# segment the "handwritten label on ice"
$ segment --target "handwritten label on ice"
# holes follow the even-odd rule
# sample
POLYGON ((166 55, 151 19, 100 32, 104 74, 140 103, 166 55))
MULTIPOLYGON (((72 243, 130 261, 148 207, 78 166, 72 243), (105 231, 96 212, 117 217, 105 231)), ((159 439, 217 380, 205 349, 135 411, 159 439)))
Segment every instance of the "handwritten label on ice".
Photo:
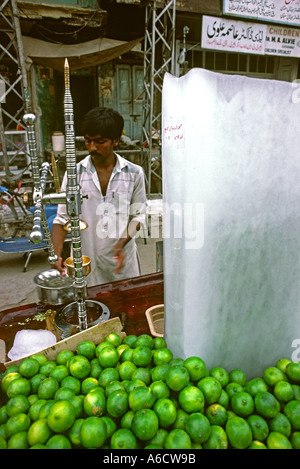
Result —
POLYGON ((163 130, 163 135, 165 146, 172 147, 175 149, 181 149, 185 147, 185 132, 183 119, 171 119, 165 123, 163 130))

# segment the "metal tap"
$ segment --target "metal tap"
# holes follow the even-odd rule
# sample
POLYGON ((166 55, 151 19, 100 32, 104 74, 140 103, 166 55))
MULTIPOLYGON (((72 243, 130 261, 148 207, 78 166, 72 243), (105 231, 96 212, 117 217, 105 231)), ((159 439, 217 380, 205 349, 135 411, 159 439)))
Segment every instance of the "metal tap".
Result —
POLYGON ((75 295, 78 306, 78 317, 80 329, 87 329, 87 318, 85 301, 87 296, 87 286, 85 277, 83 274, 83 268, 80 229, 80 220, 79 216, 81 212, 81 192, 77 177, 77 169, 75 141, 73 102, 70 90, 70 73, 68 61, 69 60, 65 59, 64 72, 65 85, 64 106, 65 132, 66 166, 67 175, 66 202, 67 213, 70 219, 73 257, 75 284, 75 295))
POLYGON ((49 228, 43 203, 43 193, 45 189, 47 176, 49 168, 49 164, 45 162, 42 166, 42 172, 40 176, 39 162, 38 160, 34 125, 36 121, 36 117, 33 113, 28 113, 23 116, 23 120, 27 128, 28 144, 31 160, 32 170, 34 185, 33 202, 34 200, 34 210, 33 227, 30 236, 30 241, 33 243, 40 243, 43 239, 43 230, 46 239, 49 255, 48 259, 51 264, 55 264, 57 262, 58 258, 54 251, 49 228))
POLYGON ((83 270, 80 229, 80 221, 79 216, 81 212, 82 195, 77 179, 77 170, 74 125, 73 103, 70 88, 70 72, 68 62, 66 58, 64 70, 65 87, 64 104, 66 158, 67 185, 64 193, 57 192, 54 194, 45 194, 46 181, 48 172, 50 168, 49 163, 43 163, 40 171, 38 158, 37 154, 34 125, 37 117, 31 113, 24 114, 23 120, 27 127, 29 152, 30 152, 34 185, 33 202, 34 200, 34 212, 33 227, 30 236, 30 241, 37 244, 43 240, 43 229, 49 253, 49 262, 54 265, 57 261, 58 257, 54 252, 53 246, 44 207, 45 203, 57 204, 62 203, 66 204, 66 209, 70 219, 74 270, 74 282, 75 296, 78 307, 78 321, 80 330, 87 329, 86 296, 87 298, 87 285, 83 270))

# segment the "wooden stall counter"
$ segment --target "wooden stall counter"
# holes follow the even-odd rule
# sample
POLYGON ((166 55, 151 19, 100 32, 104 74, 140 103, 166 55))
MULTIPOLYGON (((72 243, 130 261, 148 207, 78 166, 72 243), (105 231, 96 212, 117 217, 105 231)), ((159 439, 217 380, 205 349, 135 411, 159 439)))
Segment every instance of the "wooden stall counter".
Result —
MULTIPOLYGON (((91 287, 88 288, 88 299, 98 301, 106 305, 110 311, 110 319, 119 316, 123 324, 123 330, 127 335, 131 334, 140 335, 145 333, 150 334, 148 323, 145 315, 145 311, 152 306, 163 303, 163 294, 164 290, 163 283, 163 273, 160 272, 147 275, 91 287)), ((0 339, 4 340, 7 354, 13 345, 15 335, 19 330, 26 329, 46 329, 45 312, 49 309, 59 311, 63 306, 56 306, 46 305, 38 303, 26 305, 10 309, 0 312, 0 339)), ((3 370, 2 365, 0 362, 0 374, 3 370)))

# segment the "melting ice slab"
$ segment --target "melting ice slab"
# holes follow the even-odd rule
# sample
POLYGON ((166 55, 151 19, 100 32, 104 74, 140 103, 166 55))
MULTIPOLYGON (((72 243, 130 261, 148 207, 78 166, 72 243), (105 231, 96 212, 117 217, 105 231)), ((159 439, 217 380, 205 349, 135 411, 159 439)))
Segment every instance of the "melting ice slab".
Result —
POLYGON ((25 330, 18 331, 15 336, 13 346, 7 355, 12 360, 16 360, 38 352, 56 343, 56 339, 55 335, 51 332, 47 330, 31 330, 23 329, 25 330))
POLYGON ((225 75, 194 68, 184 77, 179 78, 166 74, 163 86, 162 164, 163 170, 165 313, 165 337, 175 356, 186 357, 197 354, 205 360, 209 368, 218 365, 227 369, 242 368, 248 377, 260 375, 267 366, 274 365, 278 359, 285 357, 300 362, 300 137, 300 96, 299 85, 283 82, 225 75))

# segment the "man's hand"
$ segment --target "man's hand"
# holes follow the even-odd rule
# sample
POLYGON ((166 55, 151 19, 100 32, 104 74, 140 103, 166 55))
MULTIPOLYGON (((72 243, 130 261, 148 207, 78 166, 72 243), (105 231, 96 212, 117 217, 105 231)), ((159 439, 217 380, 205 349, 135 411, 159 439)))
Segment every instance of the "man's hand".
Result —
POLYGON ((125 258, 125 254, 123 248, 120 247, 117 242, 117 244, 113 247, 113 259, 117 259, 117 263, 116 268, 114 273, 117 274, 119 274, 123 266, 125 258))
POLYGON ((64 262, 63 261, 62 257, 59 257, 57 262, 56 263, 51 265, 51 267, 58 270, 63 276, 66 275, 65 267, 66 267, 64 262))

